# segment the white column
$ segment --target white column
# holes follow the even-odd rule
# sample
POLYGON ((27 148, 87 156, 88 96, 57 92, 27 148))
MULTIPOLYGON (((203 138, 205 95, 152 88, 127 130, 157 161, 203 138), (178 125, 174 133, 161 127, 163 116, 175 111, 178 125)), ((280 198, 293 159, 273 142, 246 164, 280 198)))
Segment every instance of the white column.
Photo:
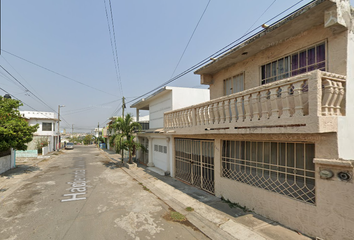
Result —
POLYGON ((152 141, 153 143, 153 139, 152 137, 148 137, 149 143, 148 161, 148 162, 147 166, 152 167, 154 166, 153 159, 153 150, 154 152, 152 141))
POLYGON ((139 110, 137 107, 136 112, 136 122, 139 122, 139 110))

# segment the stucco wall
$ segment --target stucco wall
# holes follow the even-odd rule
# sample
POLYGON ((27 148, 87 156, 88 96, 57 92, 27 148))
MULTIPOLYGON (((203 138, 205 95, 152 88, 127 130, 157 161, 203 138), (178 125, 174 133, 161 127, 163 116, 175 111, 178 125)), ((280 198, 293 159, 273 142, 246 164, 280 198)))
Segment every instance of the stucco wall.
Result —
POLYGON ((36 135, 43 135, 50 136, 57 135, 56 132, 56 121, 52 120, 40 119, 31 119, 27 122, 29 122, 29 125, 33 126, 34 125, 39 124, 39 127, 36 133, 36 135), (43 121, 45 123, 51 123, 52 125, 52 131, 43 131, 42 129, 42 125, 43 121))
MULTIPOLYGON (((354 137, 354 130, 353 126, 354 120, 354 76, 354 32, 354 25, 352 28, 348 34, 348 53, 352 53, 348 55, 347 67, 346 98, 346 102, 349 104, 346 104, 346 117, 338 117, 338 138, 339 154, 339 158, 349 160, 354 160, 354 151, 353 147, 354 137)), ((354 24, 354 20, 352 20, 352 24, 354 24)))
POLYGON ((7 155, 9 156, 0 157, 0 174, 10 169, 11 167, 11 155, 7 155))
POLYGON ((167 146, 167 142, 165 137, 163 138, 156 138, 152 139, 153 149, 151 149, 153 152, 153 162, 155 166, 165 171, 169 171, 168 167, 167 158, 167 153, 156 151, 155 150, 155 145, 167 146))
POLYGON ((172 105, 172 110, 173 110, 204 102, 209 101, 210 99, 209 89, 205 89, 187 88, 173 88, 173 93, 172 91, 173 96, 172 105))
POLYGON ((317 43, 325 41, 327 42, 327 71, 329 72, 346 75, 347 38, 346 31, 336 34, 335 34, 329 29, 323 27, 323 24, 312 28, 295 36, 288 36, 288 40, 280 41, 280 44, 275 43, 270 47, 264 46, 264 49, 260 49, 259 53, 243 61, 233 65, 213 75, 213 84, 210 85, 210 99, 214 99, 223 96, 224 94, 223 80, 243 72, 245 81, 244 88, 249 89, 261 85, 260 68, 263 65, 279 58, 287 56, 293 53, 317 43))
POLYGON ((149 110, 150 124, 149 129, 163 128, 163 122, 164 112, 172 110, 172 92, 169 91, 169 92, 154 100, 149 104, 149 110))
MULTIPOLYGON (((328 180, 321 179, 319 173, 320 169, 328 169, 336 173, 340 171, 346 171, 353 175, 353 168, 348 164, 339 163, 335 160, 328 163, 315 163, 316 193, 316 205, 305 203, 277 193, 272 192, 243 183, 226 178, 221 177, 221 153, 223 140, 258 141, 297 142, 315 143, 315 159, 337 159, 336 133, 330 133, 326 134, 263 134, 231 135, 199 135, 194 137, 198 139, 214 139, 214 148, 215 196, 222 197, 240 205, 245 206, 255 212, 278 222, 298 231, 314 237, 320 237, 327 240, 333 239, 351 239, 354 234, 354 195, 354 185, 353 180, 347 181, 342 181, 336 176, 328 180)), ((185 135, 174 136, 174 138, 189 138, 185 135)))

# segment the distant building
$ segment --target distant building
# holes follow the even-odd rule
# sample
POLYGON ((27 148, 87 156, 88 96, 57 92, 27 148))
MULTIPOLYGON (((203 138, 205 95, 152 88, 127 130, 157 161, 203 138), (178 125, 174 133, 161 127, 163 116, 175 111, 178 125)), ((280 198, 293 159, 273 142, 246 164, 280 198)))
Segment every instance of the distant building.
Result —
POLYGON ((39 127, 36 133, 34 133, 33 140, 27 144, 29 150, 37 150, 37 142, 43 142, 48 141, 49 151, 56 151, 59 147, 59 136, 58 131, 56 127, 58 120, 56 117, 54 112, 50 112, 28 111, 20 111, 20 114, 28 121, 29 125, 33 126, 34 125, 39 124, 39 127))

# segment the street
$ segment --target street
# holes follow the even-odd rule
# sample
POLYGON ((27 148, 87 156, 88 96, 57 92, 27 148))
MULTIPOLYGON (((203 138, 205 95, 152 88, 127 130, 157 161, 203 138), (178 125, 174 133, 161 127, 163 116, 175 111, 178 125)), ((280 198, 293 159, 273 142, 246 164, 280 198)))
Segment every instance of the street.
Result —
POLYGON ((50 160, 44 167, 31 177, 24 180, 19 188, 0 202, 0 239, 12 240, 33 239, 125 239, 209 239, 188 222, 177 222, 172 220, 170 216, 172 209, 140 183, 128 175, 124 170, 110 163, 108 158, 94 146, 75 146, 74 150, 63 150, 63 153, 50 160))

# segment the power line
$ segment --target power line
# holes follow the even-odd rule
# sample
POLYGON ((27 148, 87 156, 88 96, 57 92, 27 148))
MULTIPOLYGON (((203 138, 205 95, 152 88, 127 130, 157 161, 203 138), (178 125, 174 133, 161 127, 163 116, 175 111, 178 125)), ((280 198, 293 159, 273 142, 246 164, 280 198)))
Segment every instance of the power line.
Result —
MULTIPOLYGON (((42 115, 48 117, 48 116, 42 113, 42 112, 27 104, 15 96, 11 94, 7 91, 4 89, 0 87, 0 91, 1 90, 6 93, 8 94, 13 98, 21 102, 22 104, 27 106, 33 110, 38 112, 42 115)), ((67 124, 69 124, 66 120, 62 118, 67 124)))
MULTIPOLYGON (((155 91, 168 84, 195 70, 204 65, 211 60, 209 59, 212 58, 216 58, 231 50, 237 46, 241 43, 241 40, 245 41, 255 36, 261 32, 266 30, 262 30, 244 39, 243 38, 249 35, 261 27, 261 25, 244 34, 240 37, 226 46, 214 53, 209 56, 186 70, 165 82, 152 90, 128 102, 127 103, 127 104, 135 101, 142 98, 144 96, 155 91)), ((298 4, 304 0, 301 0, 291 6, 267 21, 264 23, 268 23, 281 15, 298 4)), ((292 14, 293 14, 293 12, 289 14, 278 20, 274 23, 272 24, 275 24, 286 18, 292 14)), ((311 2, 301 7, 303 8, 310 4, 311 4, 311 2)))
MULTIPOLYGON (((24 85, 15 77, 7 70, 1 65, 0 66, 9 76, 10 76, 26 90, 24 91, 31 93, 32 95, 30 96, 33 96, 46 106, 56 113, 59 114, 56 111, 45 102, 36 95, 31 91, 24 85)), ((34 108, 30 106, 29 105, 24 103, 24 104, 32 108, 33 110, 34 108)), ((62 119, 66 122, 67 122, 63 117, 62 119)), ((22 102, 21 99, 20 101, 22 102)))
POLYGON ((41 102, 55 112, 57 112, 52 108, 46 103, 32 92, 24 85, 15 77, 7 70, 1 65, 0 66, 9 76, 10 76, 23 87, 26 91, 30 93, 41 102))
POLYGON ((189 39, 187 44, 178 62, 170 78, 172 78, 180 63, 190 43, 199 25, 199 24, 201 21, 211 1, 212 0, 209 0, 202 14, 197 23, 197 24, 194 29, 192 34, 189 39))
POLYGON ((27 62, 38 67, 50 72, 67 79, 75 82, 82 85, 98 91, 111 95, 117 97, 117 95, 112 94, 94 87, 81 82, 69 77, 50 69, 40 65, 31 61, 14 54, 3 49, 0 49, 4 52, 17 58, 27 62))
POLYGON ((106 0, 104 0, 105 11, 107 22, 109 33, 110 40, 112 51, 113 58, 115 69, 115 71, 117 79, 118 87, 120 91, 121 95, 123 95, 123 90, 121 80, 120 70, 119 63, 118 53, 117 49, 117 45, 116 41, 114 24, 112 7, 111 6, 111 1, 109 0, 110 14, 111 22, 112 26, 112 30, 111 32, 111 27, 109 19, 107 7, 106 0), (114 41, 114 45, 113 43, 114 41))

